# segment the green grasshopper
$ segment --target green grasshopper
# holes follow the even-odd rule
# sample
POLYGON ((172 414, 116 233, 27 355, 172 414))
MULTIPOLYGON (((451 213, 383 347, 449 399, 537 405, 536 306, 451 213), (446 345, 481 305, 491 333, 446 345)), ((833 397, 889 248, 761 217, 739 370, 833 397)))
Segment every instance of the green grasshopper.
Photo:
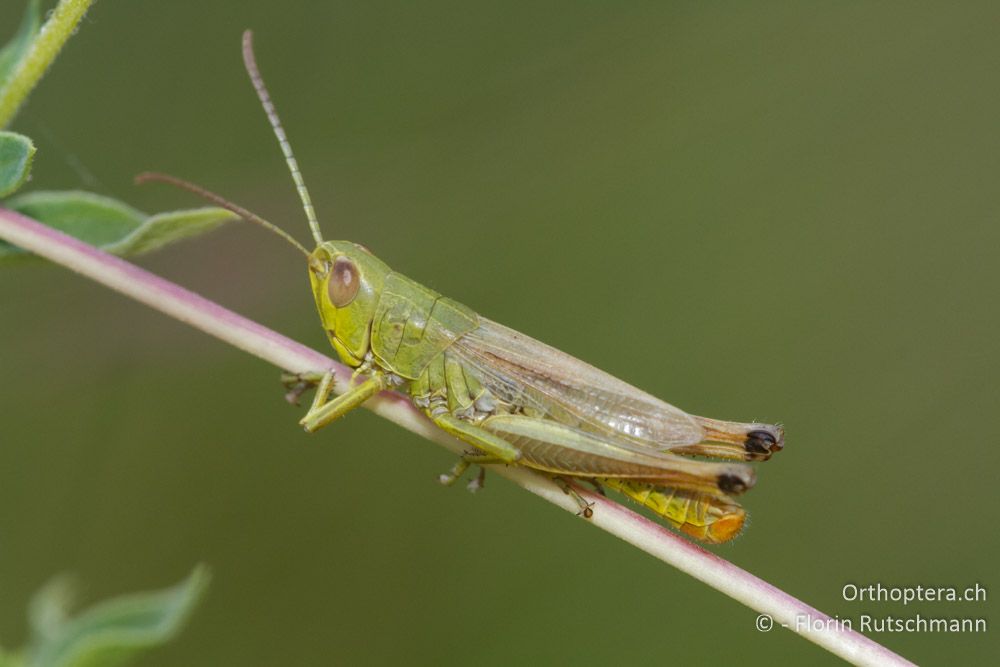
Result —
MULTIPOLYGON (((775 425, 721 421, 690 415, 571 356, 495 322, 397 272, 357 242, 324 240, 307 190, 283 128, 255 62, 249 30, 243 36, 243 61, 284 155, 305 211, 316 247, 311 253, 285 232, 248 211, 194 185, 162 174, 146 174, 139 179, 165 181, 195 192, 282 236, 307 256, 312 291, 323 328, 342 361, 355 370, 349 390, 331 399, 334 373, 299 379, 318 384, 313 402, 300 423, 310 433, 324 427, 386 389, 403 393, 438 427, 472 447, 440 481, 452 484, 471 464, 523 465, 554 477, 582 503, 565 480, 578 479, 614 489, 654 511, 678 529, 701 540, 716 543, 729 540, 741 531, 746 514, 732 497, 754 486, 754 470, 743 464, 699 460, 696 456, 745 461, 766 460, 783 446, 783 429, 775 425)), ((470 488, 482 483, 482 470, 470 488)))

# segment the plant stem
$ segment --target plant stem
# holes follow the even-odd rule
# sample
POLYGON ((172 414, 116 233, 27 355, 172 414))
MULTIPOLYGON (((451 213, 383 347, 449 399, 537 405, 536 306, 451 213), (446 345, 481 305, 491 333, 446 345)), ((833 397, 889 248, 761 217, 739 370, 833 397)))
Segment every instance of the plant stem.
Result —
POLYGON ((27 97, 37 84, 75 30, 77 25, 94 0, 61 0, 38 33, 29 50, 16 66, 6 84, 0 92, 0 128, 6 127, 14 117, 27 97))
MULTIPOLYGON (((351 370, 327 357, 126 261, 103 252, 12 211, 0 208, 0 238, 51 260, 193 326, 290 372, 337 370, 338 374, 337 393, 344 391, 351 370)), ((593 504, 594 513, 589 522, 773 619, 775 626, 782 625, 856 665, 909 665, 913 664, 858 632, 833 622, 828 616, 735 565, 690 542, 662 526, 602 496, 577 487, 577 491, 593 504)), ((364 404, 373 412, 458 454, 467 447, 434 426, 406 397, 387 391, 364 404)), ((580 510, 576 502, 547 477, 521 466, 490 466, 494 472, 575 515, 580 510)))

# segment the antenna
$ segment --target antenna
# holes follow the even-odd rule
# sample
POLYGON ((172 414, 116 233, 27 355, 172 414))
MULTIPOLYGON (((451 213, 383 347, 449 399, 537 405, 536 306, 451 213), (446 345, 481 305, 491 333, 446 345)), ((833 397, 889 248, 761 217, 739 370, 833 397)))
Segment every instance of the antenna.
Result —
POLYGON ((247 30, 243 33, 242 42, 242 50, 245 67, 250 77, 259 99, 276 136, 299 195, 314 239, 318 245, 322 244, 323 240, 320 230, 318 220, 302 175, 278 115, 257 66, 253 51, 252 30, 247 30))
POLYGON ((248 210, 233 203, 214 193, 187 181, 165 174, 153 172, 145 172, 136 176, 134 180, 137 186, 148 182, 159 182, 166 183, 193 193, 221 207, 234 213, 245 220, 259 225, 282 237, 309 258, 310 254, 305 248, 289 234, 282 229, 248 210))

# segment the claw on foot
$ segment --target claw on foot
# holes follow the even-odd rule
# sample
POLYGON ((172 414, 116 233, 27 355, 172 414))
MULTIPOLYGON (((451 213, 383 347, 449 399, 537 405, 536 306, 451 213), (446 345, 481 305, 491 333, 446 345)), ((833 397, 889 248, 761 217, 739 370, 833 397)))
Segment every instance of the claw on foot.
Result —
POLYGON ((594 502, 588 501, 575 490, 568 481, 560 477, 553 477, 553 479, 560 488, 576 502, 579 509, 576 515, 588 519, 592 518, 594 513, 593 508, 594 502))
POLYGON ((480 466, 478 475, 467 483, 467 490, 471 493, 476 493, 484 487, 485 481, 486 469, 480 466))
POLYGON ((299 406, 299 401, 302 395, 310 388, 308 384, 303 382, 299 382, 288 389, 284 396, 285 400, 292 405, 299 406))

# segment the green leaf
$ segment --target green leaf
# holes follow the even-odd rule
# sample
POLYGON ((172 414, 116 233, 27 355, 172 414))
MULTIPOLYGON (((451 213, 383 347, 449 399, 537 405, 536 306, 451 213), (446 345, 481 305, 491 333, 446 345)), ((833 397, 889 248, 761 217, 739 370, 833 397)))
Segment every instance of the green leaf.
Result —
POLYGON ((37 191, 11 198, 4 206, 96 246, 116 242, 140 226, 146 218, 145 214, 112 198, 81 191, 37 191))
POLYGON ((165 643, 178 633, 205 590, 209 577, 206 567, 198 565, 185 580, 170 588, 159 591, 126 595, 101 602, 73 617, 66 615, 69 595, 66 579, 58 579, 41 590, 32 602, 30 616, 34 635, 25 654, 25 667, 109 667, 120 664, 142 650, 165 643))
MULTIPOLYGON (((18 195, 4 204, 9 208, 92 245, 117 255, 133 255, 151 251, 180 240, 204 233, 226 222, 238 219, 236 215, 224 209, 212 207, 163 213, 151 216, 111 198, 81 191, 51 192, 42 191, 18 195)), ((0 242, 0 259, 31 256, 20 248, 0 242)))
POLYGON ((16 34, 0 51, 0 88, 2 88, 11 72, 27 51, 40 29, 40 0, 29 0, 27 8, 21 24, 16 34))
POLYGON ((240 218, 226 209, 211 207, 203 208, 162 213, 150 217, 131 233, 115 243, 106 245, 103 249, 116 255, 136 255, 156 250, 173 242, 205 233, 226 222, 240 218))
POLYGON ((6 197, 20 188, 29 176, 33 157, 36 149, 30 139, 22 135, 10 132, 0 131, 0 198, 6 197))

